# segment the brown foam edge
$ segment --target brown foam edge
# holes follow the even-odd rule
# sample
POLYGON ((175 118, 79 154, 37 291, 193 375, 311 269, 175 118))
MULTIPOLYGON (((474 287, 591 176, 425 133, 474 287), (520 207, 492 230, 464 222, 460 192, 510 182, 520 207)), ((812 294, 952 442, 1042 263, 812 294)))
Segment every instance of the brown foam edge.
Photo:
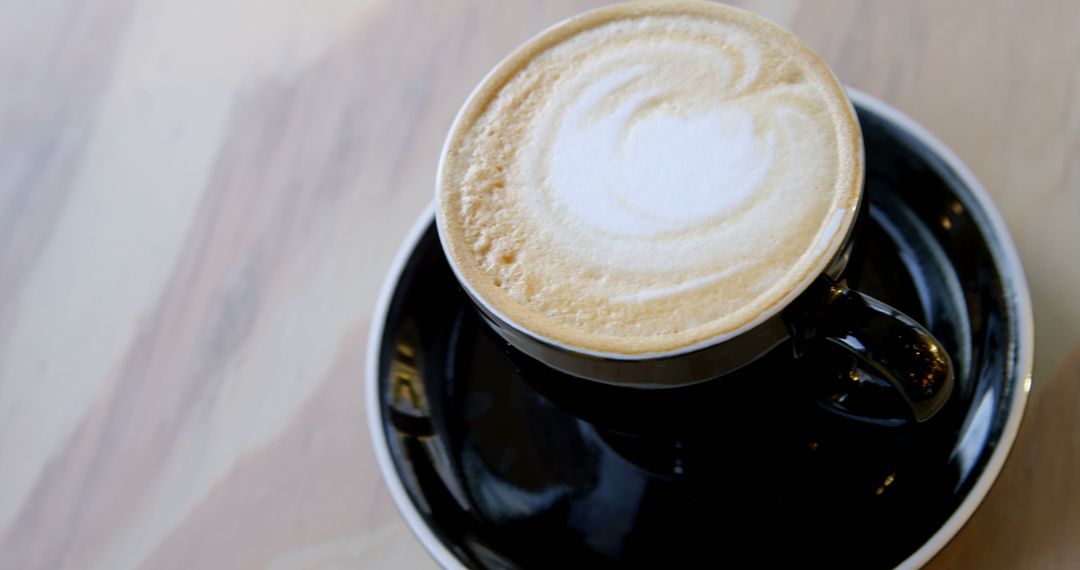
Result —
POLYGON ((436 224, 442 246, 452 269, 461 284, 492 313, 522 331, 548 344, 599 357, 634 358, 665 356, 688 352, 725 341, 760 324, 778 313, 822 273, 846 239, 858 209, 864 172, 864 155, 860 126, 842 85, 818 54, 793 34, 766 19, 739 8, 703 1, 659 0, 642 0, 595 9, 564 20, 541 32, 520 46, 492 69, 471 94, 452 124, 441 154, 436 177, 436 224), (675 333, 637 337, 614 337, 588 333, 563 325, 530 311, 492 283, 490 276, 474 264, 461 235, 447 239, 455 229, 446 218, 456 215, 450 207, 448 193, 442 191, 450 154, 460 147, 466 133, 510 79, 538 55, 575 35, 616 19, 679 15, 704 17, 735 24, 752 31, 758 30, 801 59, 800 68, 817 79, 816 84, 832 91, 829 105, 837 130, 838 149, 850 149, 855 152, 840 152, 838 167, 843 176, 837 182, 837 187, 847 186, 849 192, 839 193, 833 211, 844 211, 841 224, 815 262, 805 267, 798 280, 790 280, 791 286, 759 303, 760 309, 750 312, 745 308, 733 314, 749 313, 739 318, 712 322, 675 333))

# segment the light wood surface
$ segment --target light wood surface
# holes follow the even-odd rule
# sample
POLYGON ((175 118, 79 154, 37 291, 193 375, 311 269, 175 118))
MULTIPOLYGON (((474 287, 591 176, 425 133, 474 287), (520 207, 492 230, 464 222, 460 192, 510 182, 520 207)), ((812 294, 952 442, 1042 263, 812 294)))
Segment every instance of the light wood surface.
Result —
MULTIPOLYGON (((472 0, 0 0, 0 568, 422 568, 434 565, 393 507, 373 461, 363 406, 364 349, 375 298, 399 241, 430 198, 437 155, 453 114, 476 81, 512 47, 549 24, 600 2, 472 0)), ((1005 215, 1026 265, 1037 321, 1037 359, 1033 397, 1015 451, 984 506, 932 565, 938 568, 1080 568, 1080 4, 1074 0, 869 2, 776 0, 743 3, 792 29, 823 55, 845 82, 890 102, 938 134, 981 178, 1005 215)))

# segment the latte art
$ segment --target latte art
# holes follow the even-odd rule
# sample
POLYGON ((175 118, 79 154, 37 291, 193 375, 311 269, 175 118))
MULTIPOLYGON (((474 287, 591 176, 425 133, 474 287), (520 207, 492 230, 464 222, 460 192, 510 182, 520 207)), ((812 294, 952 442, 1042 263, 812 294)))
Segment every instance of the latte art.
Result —
POLYGON ((497 68, 468 102, 451 133, 440 170, 438 212, 440 236, 458 275, 490 309, 534 335, 584 351, 634 355, 678 351, 741 332, 801 291, 836 251, 854 214, 861 177, 861 149, 854 116, 841 88, 824 64, 793 36, 747 13, 709 3, 662 3, 608 8, 570 21, 541 35, 497 68))
POLYGON ((556 202, 577 219, 595 230, 615 236, 659 237, 669 233, 683 233, 733 209, 753 197, 777 158, 775 132, 755 133, 754 118, 747 110, 718 106, 693 113, 676 114, 685 97, 677 92, 664 92, 659 85, 640 85, 643 91, 608 104, 615 108, 595 109, 613 92, 646 77, 655 82, 660 62, 651 68, 637 69, 601 78, 583 92, 578 100, 554 101, 552 106, 567 112, 539 117, 538 125, 558 132, 539 137, 540 143, 529 149, 533 154, 532 184, 553 192, 537 195, 546 203, 556 202))

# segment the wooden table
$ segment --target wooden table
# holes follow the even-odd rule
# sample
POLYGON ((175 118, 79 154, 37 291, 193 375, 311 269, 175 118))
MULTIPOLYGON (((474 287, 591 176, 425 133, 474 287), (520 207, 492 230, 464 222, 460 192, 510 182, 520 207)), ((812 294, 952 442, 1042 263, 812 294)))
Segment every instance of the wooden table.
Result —
MULTIPOLYGON (((544 27, 597 1, 403 0, 0 0, 0 568, 164 568, 329 567, 418 568, 434 566, 392 505, 374 463, 363 408, 364 349, 376 294, 400 240, 429 200, 439 147, 455 111, 476 81, 509 49, 544 27)), ((1027 268, 1037 324, 1036 386, 1017 446, 984 506, 932 566, 964 568, 1080 568, 1080 4, 1073 0, 1025 2, 885 2, 776 0, 744 3, 795 31, 822 54, 845 82, 884 99, 926 125, 966 160, 1002 208, 1027 268)))

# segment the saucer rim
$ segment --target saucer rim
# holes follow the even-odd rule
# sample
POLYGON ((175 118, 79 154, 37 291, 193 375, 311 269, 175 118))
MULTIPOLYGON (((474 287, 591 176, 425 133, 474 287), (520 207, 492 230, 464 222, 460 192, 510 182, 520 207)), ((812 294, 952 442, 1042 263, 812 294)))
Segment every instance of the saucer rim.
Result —
MULTIPOLYGON (((1030 296, 1026 278, 1014 241, 998 209, 985 188, 954 152, 924 127, 894 107, 848 85, 846 91, 855 109, 862 107, 910 135, 944 163, 967 189, 978 204, 990 231, 987 236, 991 251, 1000 268, 999 272, 1017 317, 1018 353, 1016 359, 1015 379, 1012 383, 1012 403, 999 440, 982 472, 958 507, 934 534, 896 567, 903 570, 921 568, 947 545, 977 510, 995 482, 1012 449, 1025 411, 1032 382, 1034 327, 1030 296)), ((375 307, 369 332, 365 369, 365 393, 368 428, 381 476, 398 510, 415 536, 441 567, 454 570, 466 568, 423 519, 404 487, 390 454, 389 445, 383 433, 382 409, 378 389, 378 369, 380 348, 391 301, 398 287, 404 268, 424 233, 434 221, 435 203, 432 199, 410 229, 389 268, 375 307)))

